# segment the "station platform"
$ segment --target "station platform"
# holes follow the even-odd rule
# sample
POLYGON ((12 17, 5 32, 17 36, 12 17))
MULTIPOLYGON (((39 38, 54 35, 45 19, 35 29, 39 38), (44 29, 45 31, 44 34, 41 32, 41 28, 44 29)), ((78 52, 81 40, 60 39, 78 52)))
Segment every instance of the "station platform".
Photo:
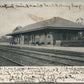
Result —
POLYGON ((8 43, 0 43, 0 45, 5 45, 18 47, 26 47, 39 49, 44 49, 55 50, 68 51, 77 52, 84 53, 84 47, 67 47, 55 46, 37 46, 25 45, 11 45, 8 43))

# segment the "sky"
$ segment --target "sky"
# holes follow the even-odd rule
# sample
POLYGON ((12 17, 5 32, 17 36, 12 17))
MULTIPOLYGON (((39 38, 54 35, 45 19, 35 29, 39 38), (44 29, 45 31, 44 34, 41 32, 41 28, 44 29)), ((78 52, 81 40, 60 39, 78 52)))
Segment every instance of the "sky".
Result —
MULTIPOLYGON (((84 18, 84 3, 82 2, 45 2, 47 4, 51 4, 49 5, 53 4, 51 3, 59 5, 62 4, 64 6, 71 6, 73 3, 73 7, 74 6, 78 5, 79 7, 81 4, 81 8, 79 8, 71 7, 69 10, 69 7, 46 7, 40 8, 42 7, 30 8, 32 7, 28 8, 15 8, 17 7, 13 8, 7 8, 7 9, 3 7, 4 8, 0 8, 0 36, 10 33, 12 33, 12 32, 17 26, 21 26, 23 27, 27 25, 35 23, 41 21, 55 17, 60 17, 65 19, 70 20, 74 22, 77 20, 75 19, 82 17, 80 18, 84 18)), ((8 4, 12 4, 10 3, 15 4, 19 4, 22 2, 6 2, 8 4)), ((28 2, 28 4, 33 3, 31 4, 35 4, 39 3, 43 4, 44 2, 28 2)), ((0 4, 4 4, 5 2, 1 2, 0 4)), ((24 2, 23 5, 27 3, 27 2, 24 2)))

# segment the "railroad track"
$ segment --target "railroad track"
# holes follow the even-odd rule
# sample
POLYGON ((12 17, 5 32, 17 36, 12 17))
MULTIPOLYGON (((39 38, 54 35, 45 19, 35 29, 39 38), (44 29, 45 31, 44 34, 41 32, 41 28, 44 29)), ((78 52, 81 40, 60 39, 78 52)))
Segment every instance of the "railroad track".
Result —
MULTIPOLYGON (((62 52, 64 51, 49 52, 49 53, 45 51, 45 53, 43 49, 43 51, 39 49, 38 50, 32 49, 31 49, 27 48, 29 49, 17 47, 8 46, 10 47, 6 46, 1 46, 0 49, 1 51, 6 52, 12 53, 13 56, 14 54, 18 56, 20 58, 16 58, 20 60, 18 61, 20 64, 27 65, 28 63, 26 62, 29 62, 29 64, 30 64, 33 65, 33 64, 38 65, 51 65, 49 66, 54 65, 66 65, 70 66, 77 65, 84 65, 84 60, 83 57, 84 59, 84 54, 79 53, 78 55, 78 52, 76 57, 76 54, 66 53, 68 52, 64 53, 62 52), (25 62, 27 63, 24 63, 23 64, 23 60, 25 62), (24 58, 26 59, 23 59, 24 58)), ((7 58, 11 58, 12 59, 10 56, 7 58)), ((14 61, 14 58, 13 59, 14 61)))
MULTIPOLYGON (((7 51, 11 52, 13 54, 13 56, 20 56, 20 57, 24 57, 25 58, 25 60, 23 60, 21 58, 19 58, 21 60, 25 62, 28 59, 29 59, 28 62, 26 65, 29 63, 31 65, 31 64, 33 65, 35 64, 35 65, 41 65, 42 66, 42 65, 54 65, 53 61, 50 60, 44 59, 38 57, 37 58, 35 54, 27 53, 21 51, 15 51, 14 49, 13 50, 7 49, 7 51), (33 63, 33 64, 32 64, 33 63), (53 63, 53 64, 52 63, 53 63)), ((3 50, 1 49, 1 51, 6 52, 6 50, 3 50)), ((60 63, 59 62, 55 62, 57 64, 58 63, 60 65, 60 63)), ((10 57, 7 57, 9 58, 12 59, 12 57, 11 58, 10 57)), ((9 56, 11 56, 10 54, 9 56)), ((17 58, 15 60, 17 60, 17 58)), ((14 60, 14 58, 13 59, 14 60)), ((21 62, 20 62, 22 64, 21 62)), ((39 56, 39 55, 38 56, 39 56)), ((62 64, 61 65, 62 65, 62 64)))
MULTIPOLYGON (((53 53, 57 55, 57 54, 64 55, 69 55, 78 57, 81 56, 79 57, 84 57, 84 53, 78 52, 67 51, 67 52, 62 50, 58 50, 46 49, 38 48, 40 49, 26 47, 22 47, 23 50, 24 49, 25 50, 29 50, 34 51, 41 52, 45 53, 43 52, 51 54, 52 53, 53 53)), ((20 49, 21 49, 22 48, 17 46, 18 47, 14 46, 5 46, 8 47, 15 48, 20 49)))
POLYGON ((6 65, 15 66, 22 66, 22 65, 16 62, 15 62, 11 59, 1 56, 0 57, 0 66, 8 66, 6 65))

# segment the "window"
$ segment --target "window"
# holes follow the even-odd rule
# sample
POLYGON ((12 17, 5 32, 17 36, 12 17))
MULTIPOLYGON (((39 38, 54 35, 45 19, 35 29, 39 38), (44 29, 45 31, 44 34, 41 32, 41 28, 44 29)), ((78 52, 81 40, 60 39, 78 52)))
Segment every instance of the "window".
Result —
POLYGON ((36 44, 39 44, 39 42, 36 42, 36 44))
POLYGON ((27 41, 27 38, 26 38, 23 40, 27 41))
POLYGON ((41 42, 41 44, 46 44, 43 42, 41 42))
POLYGON ((47 43, 48 45, 52 43, 50 42, 47 43))
POLYGON ((50 38, 50 36, 47 37, 50 38))

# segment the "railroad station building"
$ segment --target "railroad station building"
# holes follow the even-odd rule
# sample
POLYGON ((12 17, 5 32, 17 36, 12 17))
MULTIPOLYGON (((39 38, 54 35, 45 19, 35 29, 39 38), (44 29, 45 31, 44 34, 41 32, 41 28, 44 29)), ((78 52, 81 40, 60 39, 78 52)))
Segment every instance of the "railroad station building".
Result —
POLYGON ((63 18, 57 17, 53 17, 53 18, 39 22, 25 26, 26 27, 17 27, 11 34, 7 34, 11 36, 12 36, 12 42, 15 44, 19 44, 24 45, 24 44, 28 45, 32 45, 47 46, 60 46, 65 45, 62 43, 66 42, 64 43, 67 44, 70 42, 76 42, 80 40, 82 40, 80 39, 84 37, 83 33, 84 35, 84 25, 80 24, 81 23, 76 23, 69 20, 67 20, 63 18))

